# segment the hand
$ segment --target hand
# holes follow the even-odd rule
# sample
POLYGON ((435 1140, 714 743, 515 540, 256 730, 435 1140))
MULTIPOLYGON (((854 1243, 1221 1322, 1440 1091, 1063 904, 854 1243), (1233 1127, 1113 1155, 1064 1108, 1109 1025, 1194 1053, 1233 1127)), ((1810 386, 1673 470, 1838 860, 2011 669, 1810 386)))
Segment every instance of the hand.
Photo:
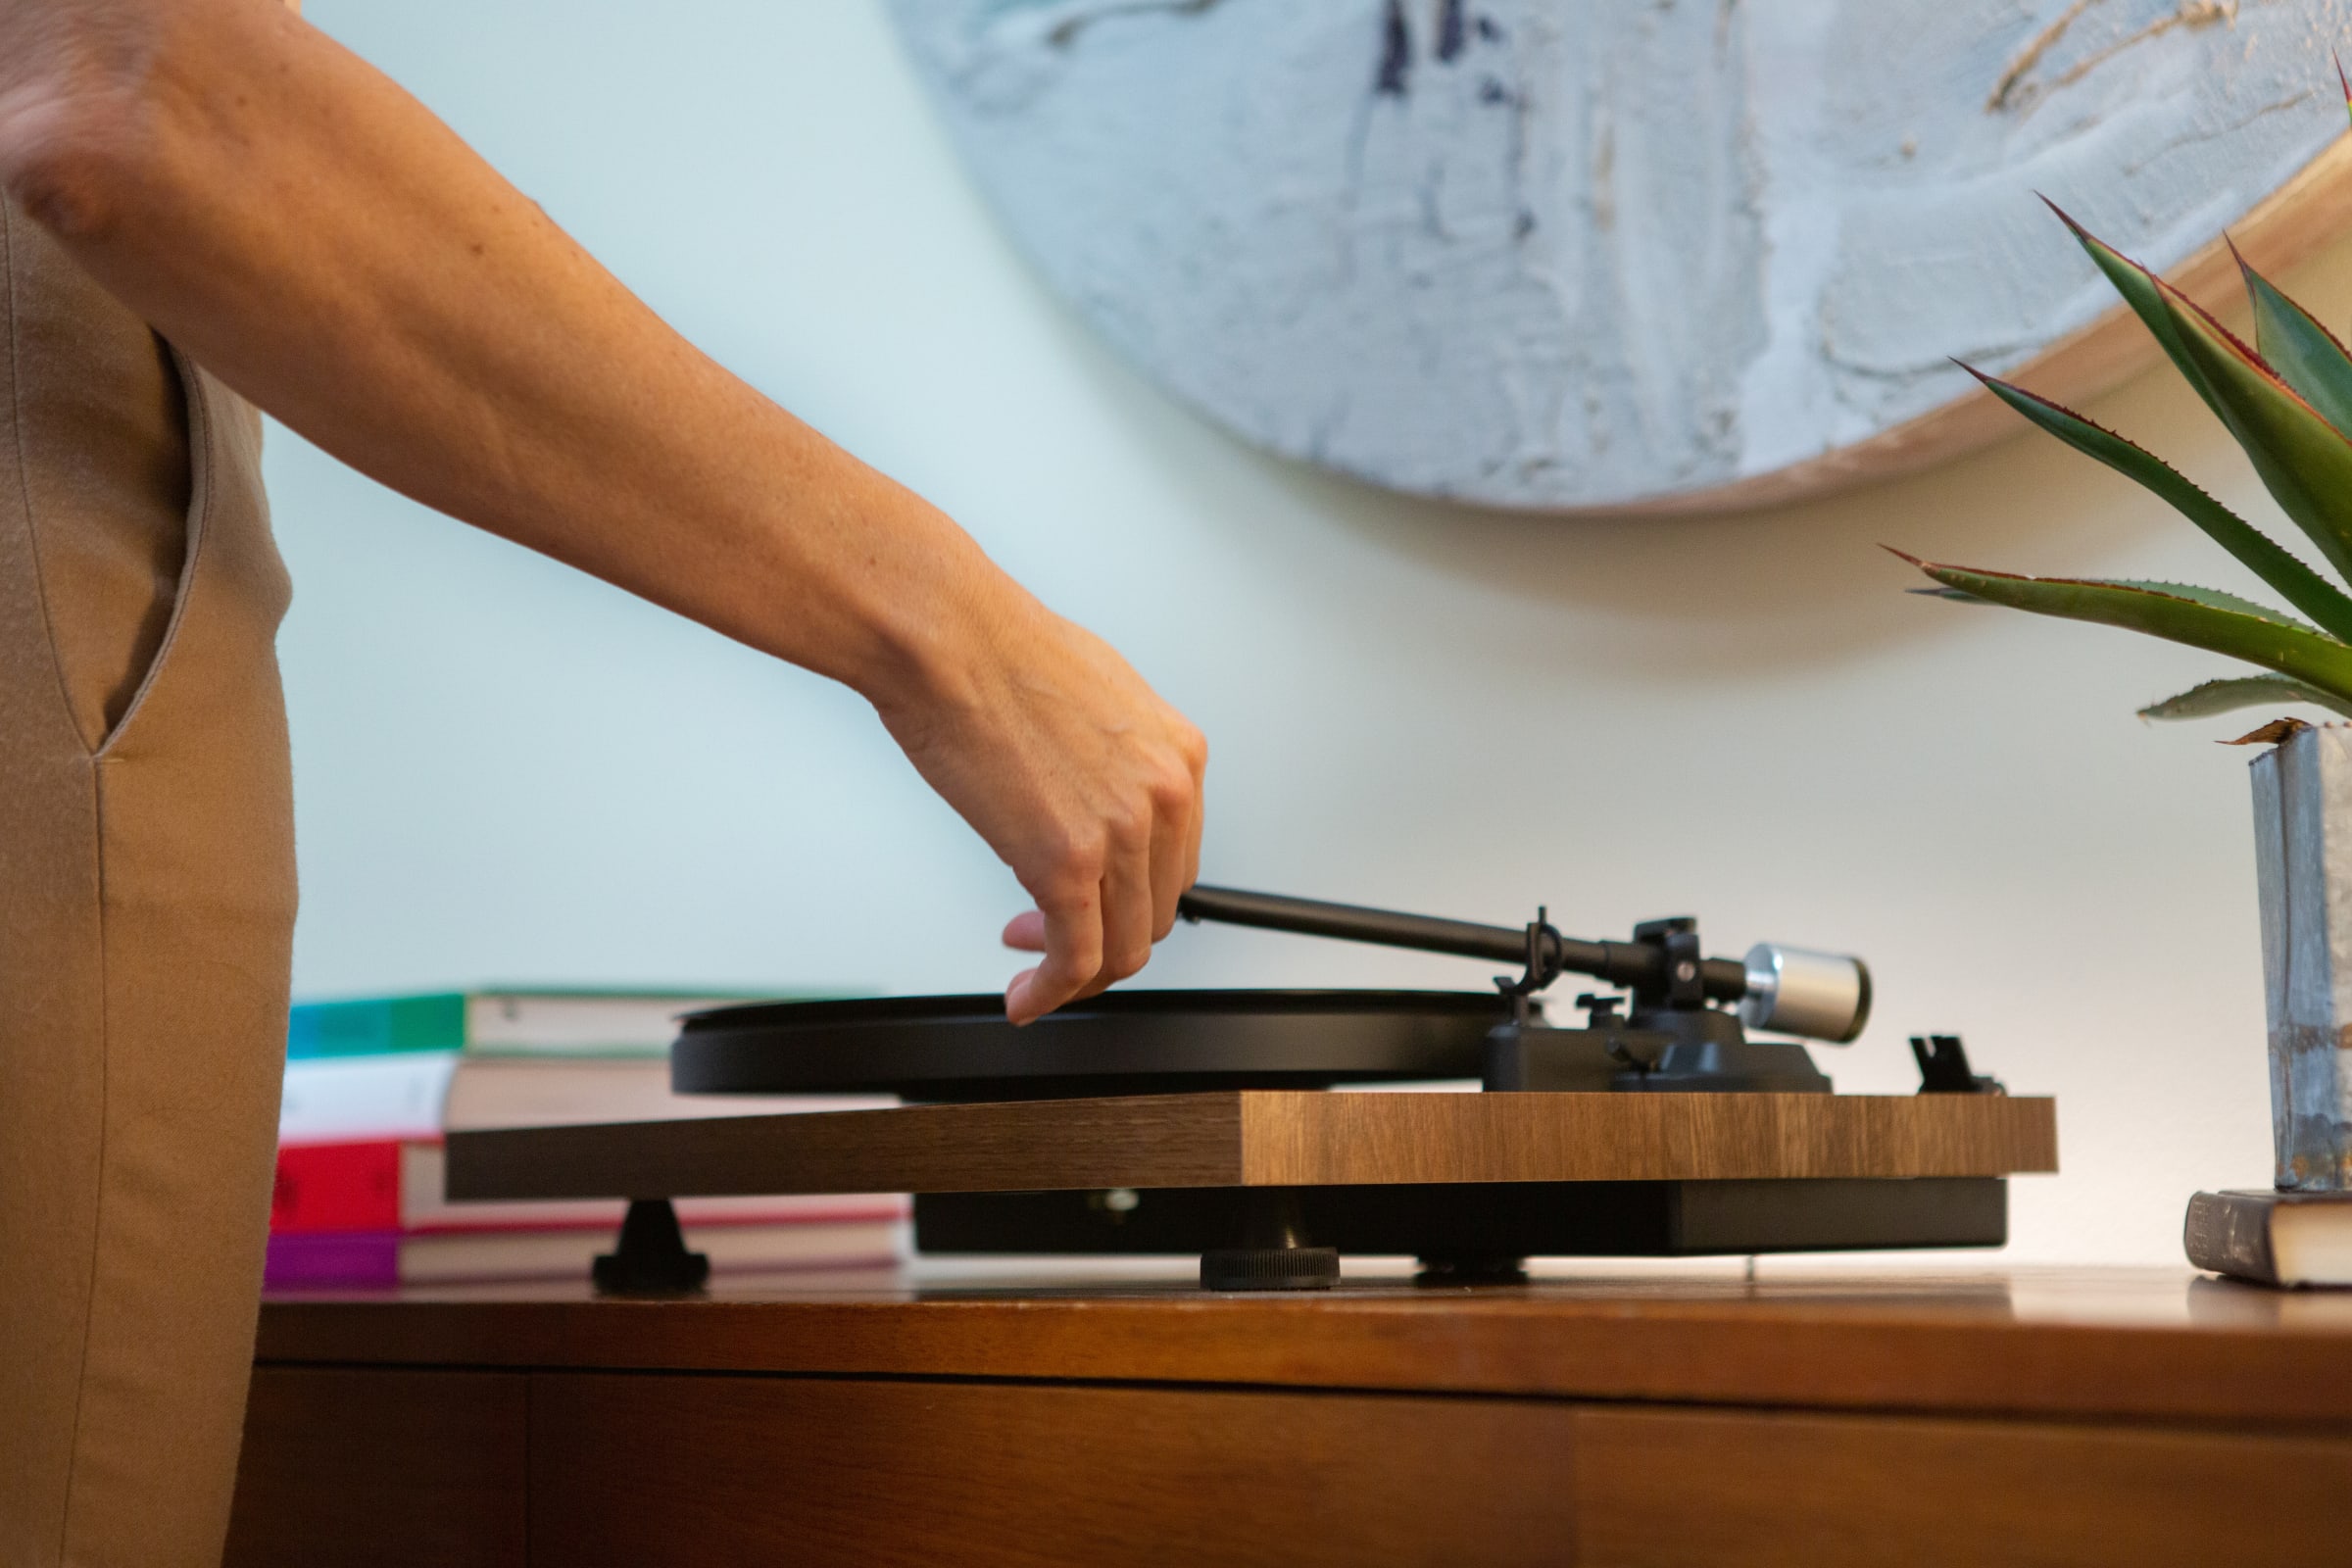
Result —
POLYGON ((1006 579, 998 578, 999 594, 959 656, 934 662, 934 673, 914 699, 876 703, 886 725, 921 774, 1011 868, 1037 907, 1014 918, 1003 933, 1007 947, 1043 954, 1043 962, 1014 976, 1005 993, 1006 1016, 1019 1025, 1138 972, 1174 922, 1177 899, 1197 878, 1206 747, 1199 731, 1157 696, 1108 644, 1048 611, 1006 579))

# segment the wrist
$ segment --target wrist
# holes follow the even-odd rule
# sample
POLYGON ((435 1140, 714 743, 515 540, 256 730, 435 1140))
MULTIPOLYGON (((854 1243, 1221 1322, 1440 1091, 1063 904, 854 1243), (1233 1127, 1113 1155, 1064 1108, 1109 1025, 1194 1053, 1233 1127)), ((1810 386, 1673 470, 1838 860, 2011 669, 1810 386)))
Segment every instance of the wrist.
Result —
POLYGON ((884 493, 871 514, 877 545, 861 552, 840 603, 855 630, 841 640, 842 667, 822 670, 862 695, 885 718, 958 703, 968 696, 976 674, 1033 600, 951 519, 911 492, 881 478, 884 493))

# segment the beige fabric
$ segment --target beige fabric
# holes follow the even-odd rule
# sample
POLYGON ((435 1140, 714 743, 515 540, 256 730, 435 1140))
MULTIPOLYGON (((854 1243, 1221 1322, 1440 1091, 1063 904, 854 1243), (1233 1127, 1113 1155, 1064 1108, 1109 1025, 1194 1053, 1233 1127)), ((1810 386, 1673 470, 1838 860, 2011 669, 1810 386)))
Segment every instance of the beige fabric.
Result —
POLYGON ((221 1550, 249 1367, 268 1207, 294 902, 289 771, 273 639, 288 594, 260 493, 258 418, 86 279, 19 209, 0 209, 0 1564, 13 1568, 211 1565, 221 1550))

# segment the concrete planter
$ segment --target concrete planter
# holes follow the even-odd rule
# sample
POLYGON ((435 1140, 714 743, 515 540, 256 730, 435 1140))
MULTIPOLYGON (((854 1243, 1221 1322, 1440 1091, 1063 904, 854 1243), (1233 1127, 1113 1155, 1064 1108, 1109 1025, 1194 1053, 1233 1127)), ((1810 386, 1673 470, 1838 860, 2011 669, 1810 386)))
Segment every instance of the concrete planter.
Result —
POLYGON ((2253 760, 2252 771, 2269 1041, 2277 1188, 2311 1191, 2352 1191, 2352 725, 2301 728, 2253 760))

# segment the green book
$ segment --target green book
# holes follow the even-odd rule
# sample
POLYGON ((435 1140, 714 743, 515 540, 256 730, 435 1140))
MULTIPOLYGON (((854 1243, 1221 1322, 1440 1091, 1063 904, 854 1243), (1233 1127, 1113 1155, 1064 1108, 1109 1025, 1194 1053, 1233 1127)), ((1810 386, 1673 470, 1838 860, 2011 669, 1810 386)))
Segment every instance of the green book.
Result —
POLYGON ((487 988, 483 990, 298 1004, 290 1011, 287 1054, 289 1061, 449 1051, 495 1054, 649 1055, 664 1054, 676 1035, 679 1014, 753 1001, 779 999, 779 993, 560 988, 487 988))

